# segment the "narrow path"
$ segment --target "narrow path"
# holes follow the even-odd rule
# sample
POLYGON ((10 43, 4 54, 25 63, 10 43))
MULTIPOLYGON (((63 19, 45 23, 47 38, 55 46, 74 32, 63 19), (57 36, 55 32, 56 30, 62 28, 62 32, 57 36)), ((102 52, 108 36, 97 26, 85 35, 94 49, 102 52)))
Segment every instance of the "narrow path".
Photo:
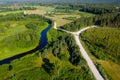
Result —
MULTIPOLYGON (((58 30, 61 30, 65 32, 73 34, 75 38, 76 44, 79 46, 81 54, 82 54, 85 60, 86 60, 89 67, 96 79, 97 80, 104 80, 104 79, 99 72, 91 59, 88 55, 83 46, 82 47, 82 43, 80 41, 79 37, 80 33, 81 33, 86 30, 92 28, 96 27, 94 26, 89 26, 91 27, 86 27, 76 32, 72 32, 61 29, 58 30)), ((54 29, 58 29, 56 26, 56 22, 54 22, 54 29)))

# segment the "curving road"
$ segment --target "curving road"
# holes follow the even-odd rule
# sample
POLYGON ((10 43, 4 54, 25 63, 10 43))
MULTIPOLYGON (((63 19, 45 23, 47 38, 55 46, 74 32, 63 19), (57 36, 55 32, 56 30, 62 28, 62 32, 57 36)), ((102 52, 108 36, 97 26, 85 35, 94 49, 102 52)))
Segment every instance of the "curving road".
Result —
MULTIPOLYGON (((76 32, 72 32, 61 29, 58 30, 61 30, 65 32, 73 34, 75 38, 77 46, 78 45, 79 46, 81 54, 82 54, 85 60, 86 60, 89 67, 93 74, 96 79, 97 80, 104 80, 104 79, 99 72, 91 59, 88 55, 83 46, 82 47, 82 43, 81 43, 79 38, 79 34, 88 29, 96 27, 97 26, 89 26, 91 27, 86 27, 76 32)), ((54 29, 58 29, 56 26, 56 22, 54 22, 54 29)))

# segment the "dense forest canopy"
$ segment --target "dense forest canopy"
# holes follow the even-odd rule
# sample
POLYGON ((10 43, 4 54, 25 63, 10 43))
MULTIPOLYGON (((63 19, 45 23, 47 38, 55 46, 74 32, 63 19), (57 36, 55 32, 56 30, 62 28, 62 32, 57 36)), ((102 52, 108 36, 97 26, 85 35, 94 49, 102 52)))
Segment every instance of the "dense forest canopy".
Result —
POLYGON ((6 11, 10 11, 21 10, 35 10, 37 8, 33 7, 17 7, 13 8, 5 7, 0 7, 0 12, 6 11))
POLYGON ((120 29, 114 28, 94 28, 96 29, 92 29, 82 33, 81 35, 82 39, 85 43, 87 47, 94 56, 100 59, 110 60, 120 64, 119 61, 120 63, 120 40, 119 42, 120 36, 120 29))

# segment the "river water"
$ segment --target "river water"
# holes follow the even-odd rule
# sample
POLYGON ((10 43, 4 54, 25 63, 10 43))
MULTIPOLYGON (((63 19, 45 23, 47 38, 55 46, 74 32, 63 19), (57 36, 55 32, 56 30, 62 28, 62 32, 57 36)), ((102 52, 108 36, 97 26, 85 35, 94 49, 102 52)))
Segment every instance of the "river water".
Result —
POLYGON ((22 53, 9 58, 7 58, 3 60, 0 61, 0 65, 9 63, 14 60, 17 59, 18 59, 26 55, 31 54, 36 51, 39 50, 43 49, 47 44, 48 43, 47 38, 47 33, 51 28, 53 26, 49 25, 48 26, 48 27, 41 32, 40 35, 41 36, 40 39, 40 43, 39 44, 35 49, 22 53))

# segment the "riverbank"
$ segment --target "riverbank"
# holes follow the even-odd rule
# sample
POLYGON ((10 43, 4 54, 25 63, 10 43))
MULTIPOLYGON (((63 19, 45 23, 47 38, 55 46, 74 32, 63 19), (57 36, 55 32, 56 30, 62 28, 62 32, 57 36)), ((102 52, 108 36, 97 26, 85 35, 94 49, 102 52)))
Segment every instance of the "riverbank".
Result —
POLYGON ((47 34, 48 30, 53 26, 49 25, 48 26, 48 27, 43 30, 40 34, 42 34, 40 36, 40 40, 39 45, 31 50, 30 50, 26 52, 20 53, 11 57, 1 60, 0 61, 0 65, 4 64, 9 63, 14 60, 17 59, 18 59, 28 54, 32 54, 34 52, 43 48, 47 45, 47 34))

